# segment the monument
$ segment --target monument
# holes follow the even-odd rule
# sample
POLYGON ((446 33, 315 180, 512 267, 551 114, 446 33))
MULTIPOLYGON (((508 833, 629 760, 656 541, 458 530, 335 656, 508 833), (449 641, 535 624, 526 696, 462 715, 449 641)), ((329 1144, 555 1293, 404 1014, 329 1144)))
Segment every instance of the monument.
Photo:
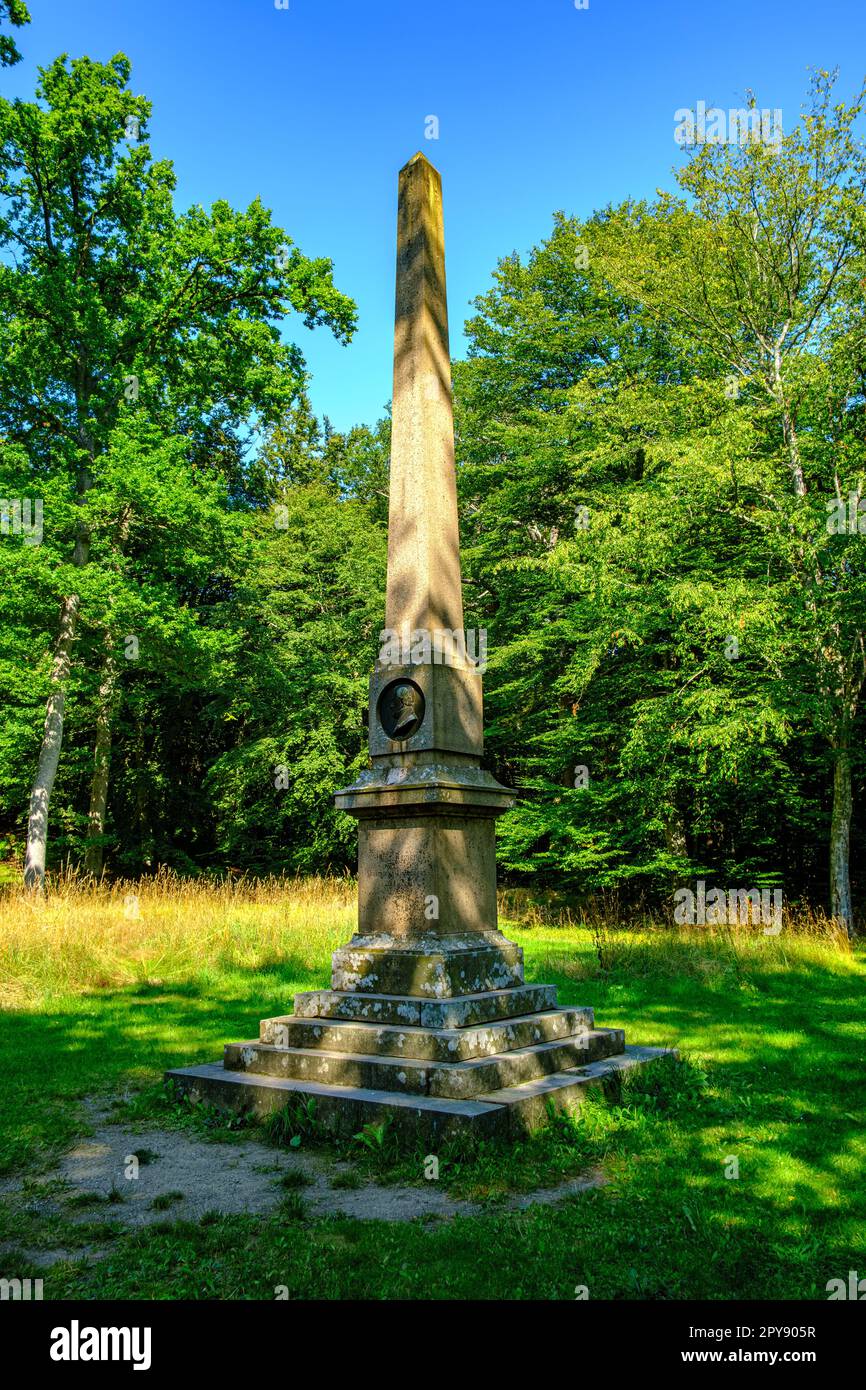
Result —
POLYGON ((474 644, 464 630, 459 548, 441 178, 420 152, 399 174, 393 408, 385 639, 370 681, 369 728, 370 769, 335 795, 336 805, 358 820, 358 932, 333 958, 330 989, 296 995, 293 1014, 262 1020, 258 1040, 226 1045, 223 1062, 167 1072, 184 1091, 220 1104, 267 1113, 296 1097, 313 1098, 322 1127, 349 1133, 383 1117, 426 1140, 463 1127, 482 1135, 506 1134, 542 1124, 551 1108, 577 1106, 588 1085, 663 1054, 664 1048, 625 1047, 623 1030, 596 1028, 590 1007, 558 1008, 554 986, 524 982, 522 950, 503 936, 497 926, 495 819, 513 804, 513 795, 482 768, 482 682, 474 644))

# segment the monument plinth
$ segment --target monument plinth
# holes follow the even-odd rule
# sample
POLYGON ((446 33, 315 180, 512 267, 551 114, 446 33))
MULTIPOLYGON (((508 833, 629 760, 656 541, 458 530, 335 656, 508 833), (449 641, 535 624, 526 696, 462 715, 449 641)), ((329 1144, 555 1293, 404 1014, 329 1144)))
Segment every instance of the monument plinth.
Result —
POLYGON ((621 1029, 595 1029, 592 1008, 557 1008, 555 987, 524 982, 522 950, 498 932, 494 820, 513 804, 513 795, 482 767, 483 737, 480 645, 464 629, 459 547, 441 178, 420 152, 400 171, 386 614, 382 648, 370 681, 369 770, 335 795, 336 805, 358 820, 358 932, 333 958, 331 989, 296 995, 293 1014, 261 1021, 258 1041, 226 1045, 223 1062, 166 1074, 186 1090, 235 1107, 269 1111, 299 1095, 315 1097, 323 1125, 349 1132, 382 1115, 431 1139, 454 1127, 503 1134, 543 1122, 549 1107, 572 1108, 590 1083, 662 1054, 663 1049, 625 1047, 621 1029))

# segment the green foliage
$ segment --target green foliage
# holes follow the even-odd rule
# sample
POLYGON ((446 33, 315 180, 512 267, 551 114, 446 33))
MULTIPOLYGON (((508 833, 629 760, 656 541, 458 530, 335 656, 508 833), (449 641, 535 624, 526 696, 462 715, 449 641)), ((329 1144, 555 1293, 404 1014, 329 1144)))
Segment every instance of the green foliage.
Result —
MULTIPOLYGON (((864 496, 866 161, 854 133, 862 101, 832 103, 833 78, 819 73, 801 123, 772 152, 760 143, 697 146, 678 174, 678 191, 575 219, 557 212, 549 235, 525 257, 506 256, 468 324, 469 354, 454 370, 466 623, 489 633, 484 720, 493 771, 522 795, 498 826, 500 863, 507 874, 585 898, 591 892, 668 901, 672 885, 700 874, 742 884, 783 883, 788 898, 828 899, 827 843, 844 848, 846 795, 853 801, 852 861, 864 848, 861 692, 866 648, 864 532, 827 527, 832 507, 864 496)), ((152 159, 147 142, 150 103, 129 88, 129 63, 121 54, 106 64, 61 58, 43 72, 36 102, 0 102, 0 498, 41 497, 46 524, 41 546, 11 534, 0 541, 0 829, 13 857, 19 854, 42 729, 61 599, 76 592, 81 606, 65 711, 66 736, 52 804, 51 862, 79 861, 97 833, 87 826, 98 719, 109 724, 111 775, 106 825, 97 837, 111 872, 315 872, 354 865, 355 825, 331 800, 366 764, 367 681, 384 615, 390 419, 338 433, 311 410, 302 355, 281 331, 289 314, 349 339, 355 308, 334 286, 328 260, 306 258, 261 204, 175 210, 172 165, 152 159)))
POLYGON ((360 1131, 353 1135, 353 1142, 364 1149, 378 1160, 384 1160, 391 1151, 396 1149, 395 1136, 392 1130, 392 1117, 388 1115, 381 1120, 365 1124, 360 1131))
POLYGON ((155 1211, 165 1211, 169 1209, 179 1201, 184 1200, 184 1193, 178 1190, 174 1190, 161 1193, 154 1197, 150 1204, 151 1209, 155 1211))
POLYGON ((267 1142, 277 1147, 299 1148, 305 1140, 312 1140, 320 1136, 321 1131, 315 1098, 299 1096, 290 1099, 285 1105, 271 1113, 265 1122, 264 1132, 267 1142))
POLYGON ((774 870, 790 892, 824 896, 829 825, 826 791, 836 761, 863 781, 858 739, 866 625, 863 534, 832 534, 826 523, 834 499, 862 496, 866 467, 862 438, 866 162, 850 131, 861 105, 830 107, 831 80, 817 80, 809 114, 776 154, 762 145, 700 146, 679 177, 687 197, 606 210, 582 224, 558 214, 550 237, 524 261, 513 255, 502 262, 470 325, 470 357, 457 366, 459 469, 470 619, 489 629, 490 667, 486 684, 488 743, 502 777, 526 792, 523 802, 501 822, 500 862, 517 875, 548 876, 579 891, 620 885, 660 893, 677 877, 709 871, 744 883, 774 870))
MULTIPOLYGON (((13 26, 20 27, 30 21, 30 15, 26 5, 22 0, 0 0, 0 23, 7 20, 13 26)), ((21 55, 13 38, 6 34, 0 34, 0 66, 10 66, 20 61, 21 55)))
POLYGON ((283 1219, 291 1221, 303 1220, 306 1215, 306 1205, 300 1193, 295 1190, 287 1193, 280 1205, 280 1214, 283 1219))
POLYGON ((117 847, 115 866, 140 870, 165 861, 190 870, 213 845, 215 824, 204 809, 203 776, 225 749, 221 681, 243 637, 243 619, 229 634, 214 620, 228 612, 265 503, 267 470, 249 461, 261 433, 305 409, 305 367, 299 349, 281 338, 280 323, 291 313, 347 342, 354 328, 354 305, 333 285, 330 261, 306 258, 258 200, 239 212, 221 200, 180 213, 173 206, 175 179, 170 163, 153 161, 146 139, 151 105, 129 89, 129 61, 120 54, 108 63, 60 58, 41 74, 36 102, 0 100, 0 417, 0 497, 40 498, 46 519, 43 545, 3 536, 0 693, 9 715, 2 735, 3 817, 21 836, 51 677, 59 602, 71 593, 79 595, 76 643, 66 702, 66 748, 54 794, 51 846, 55 861, 83 852, 96 717, 106 720, 112 737, 116 819, 102 842, 117 847), (187 735, 190 726, 214 730, 219 734, 209 749, 187 735))
POLYGON ((209 717, 237 730, 233 745, 211 765, 206 782, 217 820, 217 850, 222 861, 262 870, 282 867, 305 871, 322 864, 349 866, 354 858, 354 824, 333 809, 330 793, 366 766, 365 716, 368 674, 375 657, 384 606, 385 531, 373 525, 365 506, 320 483, 286 490, 274 510, 253 520, 247 532, 248 555, 235 590, 220 617, 221 626, 246 637, 224 648, 209 717))

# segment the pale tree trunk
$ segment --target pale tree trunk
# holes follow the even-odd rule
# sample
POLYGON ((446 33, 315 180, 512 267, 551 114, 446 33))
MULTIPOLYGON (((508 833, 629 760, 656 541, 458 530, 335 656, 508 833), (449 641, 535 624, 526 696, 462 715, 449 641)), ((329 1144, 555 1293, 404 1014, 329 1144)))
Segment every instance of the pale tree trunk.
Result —
MULTIPOLYGON (((688 847, 685 820, 681 807, 673 806, 664 820, 664 836, 666 848, 669 854, 673 855, 681 864, 688 861, 688 847)), ((669 878, 672 892, 681 882, 681 869, 674 869, 669 878)))
POLYGON ((850 836, 853 807, 853 782, 851 760, 851 750, 860 697, 866 672, 863 635, 858 633, 840 684, 841 710, 836 728, 830 738, 834 757, 833 790, 829 860, 831 915, 846 931, 849 937, 853 936, 853 912, 850 884, 850 836))
MULTIPOLYGON (((831 740, 834 757, 833 790, 829 852, 830 901, 831 917, 843 927, 849 937, 853 935, 853 915, 850 884, 850 834, 853 809, 853 788, 850 745, 862 676, 857 681, 855 671, 857 643, 848 668, 841 673, 845 704, 837 729, 831 740)), ((783 433, 795 495, 799 498, 805 498, 807 491, 800 453, 795 419, 787 403, 782 386, 778 351, 775 366, 778 397, 781 406, 783 433)), ((838 631, 835 649, 819 647, 819 666, 823 663, 835 669, 837 675, 844 660, 839 649, 841 637, 838 631)), ((833 680, 823 679, 819 676, 826 695, 837 686, 833 680)), ((817 620, 817 613, 813 605, 812 610, 817 620)))
POLYGON ((680 807, 674 806, 669 812, 664 823, 664 835, 667 851, 679 858, 685 858, 687 854, 687 838, 684 814, 680 807))
POLYGON ((106 639, 106 653, 99 687, 94 758, 88 822, 88 839, 85 849, 84 872, 99 878, 103 870, 105 821, 107 803, 113 720, 117 682, 117 666, 110 644, 110 633, 106 639))
POLYGON ((830 735, 830 743, 833 754, 833 785, 829 853, 829 868, 831 917, 843 927, 849 937, 853 936, 853 913, 850 884, 850 836, 853 811, 853 782, 851 760, 851 747, 863 678, 862 666, 858 672, 857 648, 862 646, 862 639, 859 635, 848 660, 838 657, 838 648, 833 654, 837 671, 844 664, 837 690, 837 698, 841 695, 841 707, 835 727, 830 735))
POLYGON ((795 416, 785 389, 782 373, 782 341, 777 341, 773 348, 773 357, 770 373, 769 389, 780 410, 784 444, 788 455, 788 461, 795 495, 799 498, 805 498, 807 491, 800 453, 795 416))
POLYGON ((61 605, 59 631, 55 649, 51 680, 52 689, 48 699, 43 740, 31 795, 23 881, 27 887, 41 889, 44 884, 49 804, 61 752, 66 688, 75 634, 79 601, 76 595, 64 599, 61 605))
POLYGON ((801 498, 805 496, 807 490, 800 456, 799 443, 794 420, 786 407, 783 410, 782 422, 784 439, 788 454, 795 495, 801 498))
MULTIPOLYGON (((66 687, 70 669, 79 609, 79 596, 71 595, 62 599, 43 740, 31 793, 23 880, 28 888, 42 890, 45 876, 49 806, 62 745, 66 687)), ((80 568, 88 563, 90 551, 90 535, 83 524, 78 525, 72 560, 73 565, 80 568)), ((90 467, 85 464, 79 471, 77 489, 79 500, 83 500, 93 482, 90 467)), ((81 442, 92 464, 95 452, 92 440, 83 429, 80 433, 81 442)))
POLYGON ((853 930, 853 919, 851 899, 849 866, 850 834, 853 806, 852 774, 850 752, 850 721, 844 717, 838 740, 834 740, 835 759, 830 844, 830 885, 831 915, 851 937, 853 930))
POLYGON ((145 783, 146 772, 145 765, 145 738, 140 714, 136 719, 136 728, 137 732, 135 754, 136 765, 135 778, 136 785, 135 789, 141 859, 147 870, 152 868, 155 852, 155 835, 145 783))

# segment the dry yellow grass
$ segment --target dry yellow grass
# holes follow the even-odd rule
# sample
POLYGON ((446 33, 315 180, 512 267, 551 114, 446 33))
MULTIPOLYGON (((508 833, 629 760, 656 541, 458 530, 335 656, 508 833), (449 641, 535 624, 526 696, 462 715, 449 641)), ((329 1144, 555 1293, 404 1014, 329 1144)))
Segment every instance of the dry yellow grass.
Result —
MULTIPOLYGON (((545 926, 580 927, 591 931, 644 930, 670 929, 695 932, 702 937, 729 936, 765 936, 763 924, 757 920, 746 923, 708 925, 696 928, 675 929, 671 918, 654 909, 622 905, 614 893, 599 892, 577 910, 567 906, 554 894, 520 888, 505 888, 499 894, 500 913, 520 920, 525 927, 545 926)), ((848 952, 852 945, 843 928, 823 910, 797 904, 795 908, 783 907, 781 936, 811 937, 822 942, 833 944, 848 952)))
POLYGON ((0 891, 0 1007, 15 1007, 45 996, 46 992, 118 987, 139 981, 177 979, 204 967, 253 969, 289 955, 305 967, 316 967, 354 931, 356 892, 352 879, 322 878, 211 881, 180 879, 165 870, 153 878, 94 885, 72 876, 55 879, 42 897, 7 887, 0 891))
MULTIPOLYGON (((290 958, 302 969, 323 971, 331 951, 347 940, 355 929, 356 884, 349 878, 188 880, 164 871, 149 879, 95 884, 71 874, 55 878, 41 897, 8 885, 0 890, 0 1008, 27 1006, 53 993, 122 987, 134 983, 177 981, 204 970, 253 969, 290 958)), ((500 911, 510 931, 515 925, 531 959, 572 977, 623 964, 641 970, 643 953, 651 949, 657 966, 660 933, 669 939, 672 971, 701 973, 703 959, 709 972, 757 956, 765 964, 771 955, 786 966, 788 948, 797 937, 797 953, 850 952, 850 943, 828 918, 811 912, 786 913, 780 936, 766 936, 759 924, 675 929, 646 913, 622 918, 615 904, 601 897, 578 914, 544 894, 505 889, 500 895, 500 911)))
POLYGON ((622 908, 613 895, 598 894, 578 911, 562 906, 555 897, 522 889, 507 889, 500 893, 500 913, 520 924, 521 941, 538 977, 560 974, 575 981, 596 978, 599 968, 606 972, 622 970, 633 976, 666 974, 721 984, 735 976, 813 964, 838 969, 841 956, 855 970, 854 947, 843 928, 824 912, 806 907, 784 908, 780 931, 767 933, 761 921, 682 926, 648 909, 622 908))

